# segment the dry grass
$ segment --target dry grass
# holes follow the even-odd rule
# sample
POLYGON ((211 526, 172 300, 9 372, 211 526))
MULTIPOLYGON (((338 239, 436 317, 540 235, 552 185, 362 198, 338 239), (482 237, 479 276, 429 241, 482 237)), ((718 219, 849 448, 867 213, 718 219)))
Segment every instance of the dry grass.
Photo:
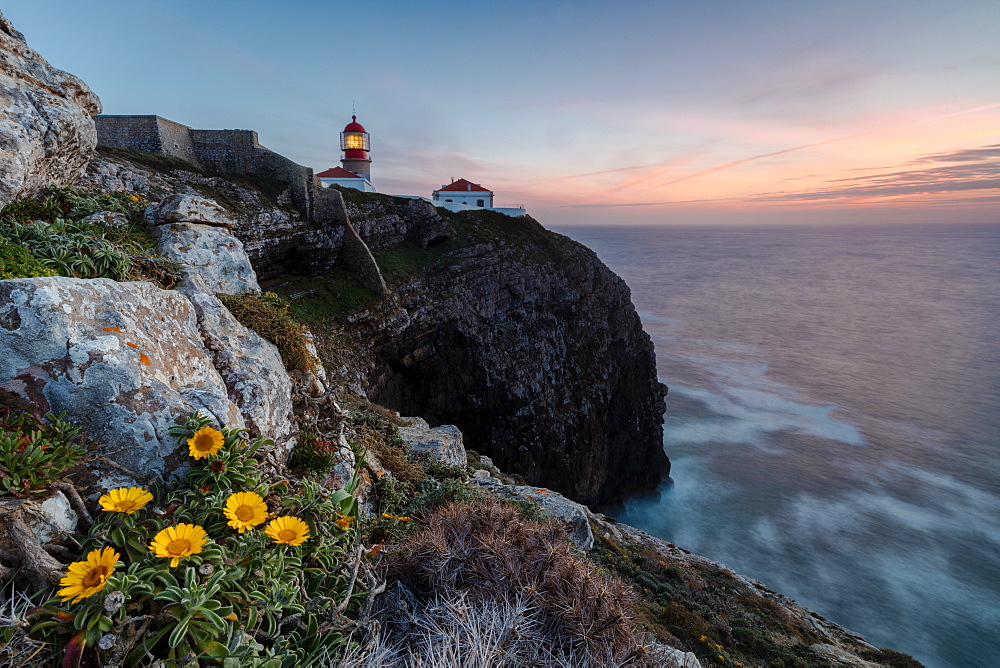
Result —
POLYGON ((414 598, 407 607, 389 597, 381 609, 395 635, 400 656, 412 656, 401 665, 439 666, 608 665, 650 665, 645 657, 642 633, 633 616, 630 590, 618 578, 599 571, 594 564, 574 553, 560 526, 528 520, 513 507, 490 498, 470 504, 452 504, 426 517, 422 529, 385 548, 388 580, 400 583, 414 598), (414 664, 412 657, 419 655, 433 662, 414 664), (400 618, 399 610, 408 607, 412 612, 400 618))
POLYGON ((604 644, 575 649, 552 645, 538 617, 538 609, 523 595, 494 602, 471 603, 464 595, 449 599, 434 599, 419 613, 397 621, 367 643, 359 646, 342 658, 339 666, 363 668, 402 666, 417 668, 490 668, 536 666, 575 668, 648 665, 630 649, 604 644))
POLYGON ((5 595, 0 594, 0 668, 14 668, 33 664, 41 665, 52 658, 52 649, 49 643, 31 639, 27 634, 28 625, 27 618, 29 611, 37 605, 24 594, 11 588, 5 595))

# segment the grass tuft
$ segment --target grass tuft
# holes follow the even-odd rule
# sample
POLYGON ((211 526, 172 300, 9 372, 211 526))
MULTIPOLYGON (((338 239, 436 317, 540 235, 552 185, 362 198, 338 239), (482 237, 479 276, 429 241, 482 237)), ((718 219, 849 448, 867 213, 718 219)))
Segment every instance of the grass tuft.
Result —
POLYGON ((287 302, 274 293, 266 292, 262 294, 248 293, 233 295, 217 295, 238 321, 278 347, 286 367, 308 371, 319 362, 308 349, 309 335, 308 330, 294 319, 287 302))

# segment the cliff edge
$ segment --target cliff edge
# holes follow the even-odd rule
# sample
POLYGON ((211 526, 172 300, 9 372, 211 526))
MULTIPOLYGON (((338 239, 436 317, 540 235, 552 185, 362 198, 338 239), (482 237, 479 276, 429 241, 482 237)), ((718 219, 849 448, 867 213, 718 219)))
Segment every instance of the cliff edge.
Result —
MULTIPOLYGON (((665 387, 657 381, 653 347, 632 304, 628 286, 584 246, 546 229, 529 217, 514 218, 488 211, 454 214, 411 200, 348 193, 347 212, 362 238, 368 241, 391 289, 388 298, 324 325, 342 341, 350 341, 352 379, 373 401, 409 415, 420 415, 433 425, 457 424, 472 448, 491 457, 504 470, 521 475, 532 484, 553 488, 582 503, 596 505, 657 481, 670 467, 661 445, 665 387), (437 230, 436 235, 423 233, 423 244, 412 242, 412 235, 386 235, 385 230, 413 230, 437 230)), ((295 308, 316 312, 331 295, 314 279, 282 285, 287 294, 318 289, 295 308)))

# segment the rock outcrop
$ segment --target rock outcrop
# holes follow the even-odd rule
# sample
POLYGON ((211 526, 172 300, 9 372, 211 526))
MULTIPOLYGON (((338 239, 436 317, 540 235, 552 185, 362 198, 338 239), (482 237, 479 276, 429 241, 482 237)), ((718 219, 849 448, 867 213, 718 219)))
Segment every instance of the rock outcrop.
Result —
POLYGON ((256 340, 257 356, 249 356, 247 341, 260 338, 237 323, 207 295, 193 301, 180 292, 163 290, 149 283, 120 283, 105 279, 56 278, 8 279, 0 284, 0 401, 44 411, 67 411, 67 418, 104 446, 100 452, 113 465, 101 474, 103 487, 162 476, 182 466, 184 456, 168 429, 197 411, 210 416, 223 427, 255 426, 270 437, 287 438, 290 433, 290 382, 273 345, 256 340))
POLYGON ((97 139, 93 116, 101 111, 100 101, 80 79, 51 65, 35 51, 28 47, 23 36, 0 13, 0 106, 0 207, 20 196, 30 194, 52 185, 70 185, 77 181, 93 154, 97 139))
POLYGON ((427 263, 411 281, 395 285, 392 295, 373 308, 353 316, 343 330, 359 351, 357 384, 367 388, 370 399, 409 415, 422 415, 431 425, 455 424, 466 437, 466 445, 493 458, 501 469, 524 476, 531 484, 548 487, 584 504, 600 504, 633 488, 657 482, 667 463, 662 447, 663 386, 657 382, 652 344, 631 304, 629 288, 586 247, 544 229, 531 219, 485 214, 453 218, 453 229, 462 229, 462 238, 434 246, 414 260, 427 263))
POLYGON ((150 216, 162 221, 191 222, 231 228, 236 238, 240 240, 257 276, 266 278, 281 274, 306 274, 328 270, 336 264, 348 228, 343 222, 343 204, 339 196, 324 199, 316 205, 324 222, 305 219, 300 212, 286 202, 286 184, 273 180, 227 178, 197 173, 192 165, 162 156, 146 156, 163 161, 153 168, 141 162, 141 154, 124 157, 117 155, 100 155, 91 162, 79 185, 96 191, 125 190, 140 193, 151 202, 150 216))
POLYGON ((394 248, 409 244, 425 248, 434 243, 452 238, 453 232, 447 221, 431 203, 420 199, 396 198, 387 196, 359 195, 344 188, 347 213, 359 235, 373 252, 394 248))
POLYGON ((261 291, 256 274, 241 242, 231 231, 233 224, 223 208, 212 200, 188 195, 172 195, 146 210, 146 221, 153 227, 158 243, 158 250, 168 258, 182 265, 182 288, 213 294, 236 294, 261 291))
POLYGON ((407 448, 417 457, 432 458, 447 464, 464 468, 468 462, 467 453, 464 446, 462 433, 453 425, 442 425, 433 429, 423 420, 419 418, 404 418, 408 423, 398 428, 398 435, 407 444, 407 448))

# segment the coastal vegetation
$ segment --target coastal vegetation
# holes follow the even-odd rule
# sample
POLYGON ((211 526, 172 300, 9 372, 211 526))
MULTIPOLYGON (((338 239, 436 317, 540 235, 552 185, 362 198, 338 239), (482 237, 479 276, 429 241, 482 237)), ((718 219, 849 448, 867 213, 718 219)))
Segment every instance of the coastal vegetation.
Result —
MULTIPOLYGON (((591 552, 580 550, 532 498, 495 497, 472 482, 484 472, 503 485, 523 486, 524 478, 502 474, 490 461, 469 450, 467 467, 416 454, 399 434, 404 420, 343 384, 331 393, 345 410, 296 405, 303 423, 286 468, 262 454, 273 444, 200 415, 176 415, 175 442, 188 467, 167 484, 116 487, 87 503, 80 495, 92 481, 85 466, 101 462, 96 445, 61 416, 8 412, 3 420, 0 485, 8 498, 42 498, 57 488, 71 497, 80 518, 80 528, 51 549, 58 576, 40 588, 11 572, 22 592, 6 597, 0 657, 11 665, 132 665, 232 666, 363 665, 451 666, 461 657, 481 657, 481 665, 663 665, 666 645, 695 654, 705 666, 822 666, 808 648, 827 639, 789 612, 775 597, 747 594, 722 568, 676 563, 658 551, 601 534, 591 552), (342 441, 354 456, 354 466, 342 489, 332 484, 343 461, 342 441)), ((21 276, 33 271, 128 280, 145 276, 171 286, 179 274, 159 256, 141 218, 141 195, 57 189, 6 208, 2 231, 17 240, 28 225, 36 236, 21 276), (55 264, 49 255, 74 235, 93 236, 133 262, 83 269, 55 264), (123 214, 124 226, 84 219, 103 210, 123 214), (163 276, 143 274, 136 253, 163 269, 163 276)), ((218 296, 235 318, 275 345, 288 369, 309 370, 317 363, 308 345, 315 331, 321 364, 332 371, 345 366, 359 354, 335 329, 359 312, 379 306, 382 298, 336 269, 325 276, 286 278, 271 292, 218 296)), ((547 232, 531 218, 514 219, 490 212, 455 214, 440 211, 450 234, 425 245, 401 244, 375 253, 387 281, 397 289, 415 280, 447 283, 470 271, 454 258, 507 248, 529 263, 557 263, 572 241, 547 232)), ((917 666, 909 657, 881 650, 865 657, 882 665, 917 666)))
POLYGON ((155 242, 142 220, 142 213, 148 202, 141 196, 131 192, 113 192, 91 193, 78 188, 48 188, 37 196, 19 199, 7 205, 0 213, 0 270, 3 278, 11 278, 55 275, 82 278, 110 278, 116 280, 150 280, 168 288, 176 282, 178 266, 157 252, 155 242))
MULTIPOLYGON (((190 470, 166 486, 115 488, 98 499, 101 509, 74 538, 68 553, 78 553, 50 598, 29 609, 21 609, 4 632, 6 643, 0 655, 23 657, 30 648, 35 663, 52 665, 61 656, 61 665, 145 665, 158 660, 180 665, 286 666, 330 664, 346 646, 360 592, 354 588, 365 552, 359 541, 356 477, 343 490, 329 490, 308 477, 293 479, 264 475, 254 457, 264 440, 248 441, 240 430, 214 427, 210 418, 194 414, 174 430, 177 442, 190 455, 190 470)), ((8 433, 29 423, 65 448, 77 441, 77 433, 56 417, 37 422, 23 416, 7 416, 8 433)), ((51 446, 39 459, 56 475, 84 454, 77 448, 69 462, 65 453, 51 446)))

